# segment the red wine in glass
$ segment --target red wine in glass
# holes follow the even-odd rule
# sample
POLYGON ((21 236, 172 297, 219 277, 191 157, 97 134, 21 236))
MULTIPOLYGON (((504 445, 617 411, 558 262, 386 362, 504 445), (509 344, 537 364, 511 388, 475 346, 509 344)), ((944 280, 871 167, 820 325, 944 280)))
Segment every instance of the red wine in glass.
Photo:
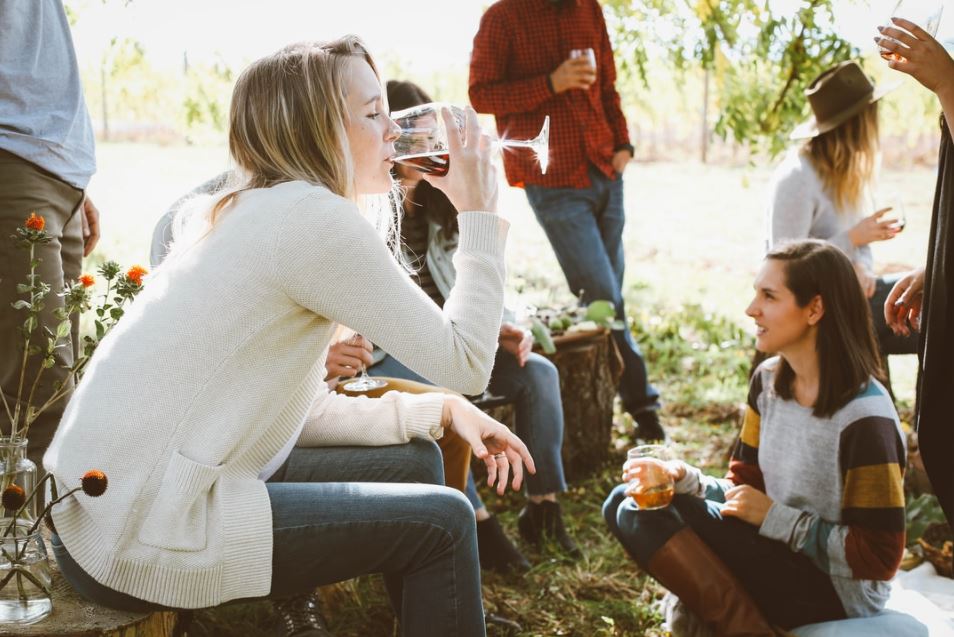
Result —
POLYGON ((411 155, 401 157, 395 160, 398 163, 412 167, 424 173, 439 176, 445 176, 449 169, 449 152, 444 150, 430 152, 411 155))
MULTIPOLYGON (((402 131, 394 143, 395 154, 394 161, 414 168, 424 173, 442 176, 447 174, 449 166, 448 143, 446 127, 442 112, 447 109, 453 117, 459 132, 465 129, 465 111, 461 108, 443 103, 426 103, 392 113, 391 117, 402 131)), ((536 157, 541 173, 545 174, 548 166, 549 156, 549 116, 545 116, 540 131, 534 139, 514 139, 504 138, 493 141, 494 150, 522 148, 529 148, 536 157)))

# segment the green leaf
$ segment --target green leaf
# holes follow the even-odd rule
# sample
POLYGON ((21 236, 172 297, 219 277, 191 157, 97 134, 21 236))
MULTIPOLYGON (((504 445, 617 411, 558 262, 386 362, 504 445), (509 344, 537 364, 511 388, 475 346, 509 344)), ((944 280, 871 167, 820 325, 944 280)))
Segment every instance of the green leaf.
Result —
POLYGON ((57 338, 64 338, 69 335, 71 328, 71 322, 68 320, 64 320, 57 326, 56 335, 57 338))
POLYGON ((546 354, 552 354, 556 352, 556 348, 553 342, 551 334, 549 330, 537 317, 532 317, 531 332, 536 343, 538 343, 546 354))
POLYGON ((33 305, 29 302, 21 299, 11 304, 13 308, 18 310, 21 309, 32 309, 33 305))
POLYGON ((606 300, 596 300, 588 304, 585 315, 585 320, 597 322, 601 322, 614 319, 616 315, 615 308, 611 302, 606 300))
POLYGON ((104 324, 100 321, 95 321, 95 325, 96 335, 97 340, 101 340, 105 334, 106 330, 104 324))
POLYGON ((16 289, 17 293, 20 294, 30 293, 32 290, 32 286, 29 284, 24 284, 20 283, 22 284, 17 284, 16 289))
POLYGON ((110 310, 110 315, 113 320, 119 320, 123 316, 124 312, 122 308, 117 307, 110 310))

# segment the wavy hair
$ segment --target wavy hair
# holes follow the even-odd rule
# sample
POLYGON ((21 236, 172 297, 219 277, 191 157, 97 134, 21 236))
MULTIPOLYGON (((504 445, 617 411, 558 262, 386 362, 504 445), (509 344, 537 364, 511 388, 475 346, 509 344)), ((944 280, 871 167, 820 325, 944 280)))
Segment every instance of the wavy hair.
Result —
POLYGON ((840 213, 859 206, 868 187, 874 178, 877 169, 879 148, 878 102, 874 102, 835 128, 807 141, 803 150, 807 155, 822 183, 840 213))
POLYGON ((324 187, 336 194, 355 201, 376 226, 382 238, 400 263, 399 212, 385 197, 359 199, 356 189, 354 165, 348 141, 346 125, 349 117, 346 89, 354 59, 364 60, 380 79, 377 67, 367 48, 357 36, 350 35, 328 42, 301 42, 289 45, 275 53, 257 60, 241 73, 234 86, 230 108, 228 137, 230 154, 235 168, 227 184, 209 200, 194 201, 176 220, 172 251, 179 253, 209 233, 220 217, 242 192, 299 180, 324 187))

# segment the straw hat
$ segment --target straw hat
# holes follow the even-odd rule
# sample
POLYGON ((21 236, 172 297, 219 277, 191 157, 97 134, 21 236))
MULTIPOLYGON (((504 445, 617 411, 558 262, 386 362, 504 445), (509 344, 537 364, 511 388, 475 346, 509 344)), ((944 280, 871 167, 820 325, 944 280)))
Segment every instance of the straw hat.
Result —
POLYGON ((898 86, 898 84, 877 88, 855 61, 846 61, 825 71, 813 80, 805 92, 814 115, 798 126, 790 135, 790 139, 808 139, 829 131, 837 127, 898 86))

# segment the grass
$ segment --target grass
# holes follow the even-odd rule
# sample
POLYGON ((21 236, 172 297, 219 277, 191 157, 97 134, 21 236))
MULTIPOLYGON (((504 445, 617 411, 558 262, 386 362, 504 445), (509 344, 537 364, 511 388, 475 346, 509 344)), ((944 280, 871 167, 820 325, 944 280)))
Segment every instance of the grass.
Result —
MULTIPOLYGON (((663 417, 679 455, 708 471, 722 473, 737 426, 738 406, 745 396, 745 375, 751 355, 751 338, 744 312, 763 248, 764 208, 771 171, 767 168, 713 166, 690 163, 631 164, 626 176, 627 227, 625 234, 628 312, 646 354, 651 376, 665 399, 663 417)), ((486 609, 519 621, 526 630, 521 635, 664 635, 655 603, 662 589, 640 573, 605 531, 599 506, 616 481, 627 444, 628 416, 618 414, 613 458, 598 474, 574 485, 562 499, 568 523, 586 558, 571 564, 548 552, 526 551, 535 567, 527 576, 484 576, 484 597, 486 609)), ((126 264, 147 261, 152 226, 170 203, 197 184, 227 168, 225 149, 101 144, 98 150, 100 169, 89 190, 103 214, 103 239, 96 258, 114 258, 126 264)), ((512 223, 508 252, 511 303, 565 303, 569 295, 556 261, 520 190, 506 188, 501 191, 501 209, 512 223)), ((934 167, 924 167, 885 173, 881 187, 903 193, 909 225, 897 239, 875 247, 875 261, 892 269, 924 262, 934 180, 934 167)), ((331 629, 339 637, 393 634, 394 624, 379 577, 368 577, 337 585, 328 595, 331 629)), ((197 613, 196 635, 275 635, 277 622, 266 602, 197 613)), ((892 356, 892 376, 905 416, 913 403, 915 359, 892 356)), ((522 496, 484 496, 512 537, 516 537, 516 518, 522 496)))

